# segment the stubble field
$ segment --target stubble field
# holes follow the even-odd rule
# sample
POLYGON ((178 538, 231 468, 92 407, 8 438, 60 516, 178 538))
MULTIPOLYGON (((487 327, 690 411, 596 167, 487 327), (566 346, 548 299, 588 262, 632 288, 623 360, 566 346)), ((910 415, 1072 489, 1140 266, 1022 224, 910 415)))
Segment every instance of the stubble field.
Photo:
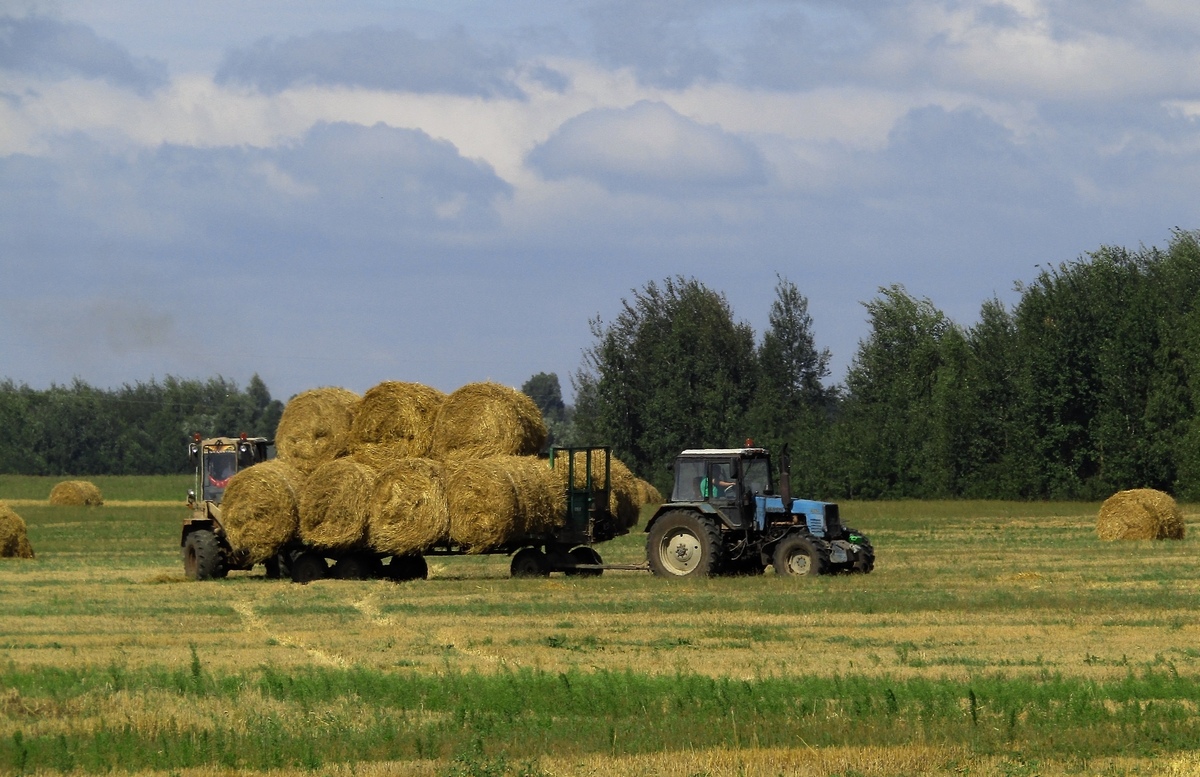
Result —
MULTIPOLYGON (((637 572, 608 571, 600 578, 508 579, 508 557, 433 557, 429 580, 406 583, 323 581, 304 586, 264 579, 261 568, 216 582, 187 582, 178 559, 179 524, 186 478, 96 479, 107 497, 103 508, 51 507, 43 501, 53 481, 1 476, 0 496, 26 518, 37 560, 0 560, 0 774, 117 773, 201 775, 221 774, 608 775, 1190 774, 1200 770, 1200 587, 1195 510, 1185 507, 1190 536, 1181 542, 1100 543, 1094 533, 1097 504, 961 502, 845 503, 842 519, 871 536, 879 557, 874 574, 796 580, 772 575, 675 583, 637 572)), ((641 562, 644 535, 639 531, 598 547, 607 562, 641 562)))

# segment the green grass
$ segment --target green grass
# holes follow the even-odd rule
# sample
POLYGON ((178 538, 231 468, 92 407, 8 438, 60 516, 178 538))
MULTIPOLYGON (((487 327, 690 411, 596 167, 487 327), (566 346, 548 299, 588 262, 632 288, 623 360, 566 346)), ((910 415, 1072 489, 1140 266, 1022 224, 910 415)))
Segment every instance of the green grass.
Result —
POLYGON ((331 763, 452 757, 476 747, 486 756, 525 760, 546 754, 630 754, 686 749, 788 746, 800 738, 814 748, 870 743, 883 746, 917 741, 968 746, 979 754, 1095 758, 1129 755, 1148 757, 1192 748, 1200 737, 1200 718, 1193 713, 1200 682, 1165 671, 1143 670, 1111 682, 1093 682, 1047 674, 1022 681, 982 676, 963 682, 844 677, 825 678, 783 677, 742 680, 685 675, 649 675, 637 672, 553 673, 527 669, 490 675, 447 672, 432 676, 419 673, 312 669, 284 672, 268 668, 246 673, 208 673, 194 651, 190 665, 173 670, 132 670, 117 666, 84 671, 0 670, 0 687, 39 718, 94 706, 98 697, 120 693, 158 705, 162 694, 193 703, 214 703, 236 710, 252 699, 272 701, 274 712, 247 716, 237 728, 165 721, 153 735, 117 720, 87 727, 67 723, 57 734, 14 734, 0 741, 0 772, 25 775, 39 770, 96 772, 212 766, 257 770, 295 766, 314 768, 331 763), (308 718, 340 734, 318 737, 300 723, 308 718))
POLYGON ((46 476, 0 475, 0 500, 46 500, 55 485, 66 480, 86 480, 95 484, 100 490, 105 500, 118 501, 167 501, 186 502, 187 490, 193 486, 193 475, 147 476, 46 476))

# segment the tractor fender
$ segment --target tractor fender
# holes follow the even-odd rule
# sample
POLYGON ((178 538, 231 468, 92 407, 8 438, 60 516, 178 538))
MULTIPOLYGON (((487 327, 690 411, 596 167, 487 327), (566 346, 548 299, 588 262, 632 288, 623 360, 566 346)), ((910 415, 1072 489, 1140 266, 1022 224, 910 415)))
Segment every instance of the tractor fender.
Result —
POLYGON ((682 511, 693 511, 715 518, 720 525, 728 525, 725 517, 711 503, 703 502, 677 502, 661 504, 645 527, 645 532, 649 533, 657 521, 664 515, 668 513, 682 511))

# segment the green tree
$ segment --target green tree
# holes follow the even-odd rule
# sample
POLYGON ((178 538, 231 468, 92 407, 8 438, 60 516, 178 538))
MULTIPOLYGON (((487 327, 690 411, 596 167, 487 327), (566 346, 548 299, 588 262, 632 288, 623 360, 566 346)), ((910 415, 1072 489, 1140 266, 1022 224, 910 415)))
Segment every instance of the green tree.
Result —
POLYGON ((540 372, 530 377, 521 387, 521 391, 530 397, 538 407, 548 430, 547 450, 552 446, 574 444, 574 431, 571 423, 572 409, 567 406, 563 400, 560 381, 556 373, 540 372))
POLYGON ((597 318, 591 323, 595 343, 584 351, 584 363, 574 377, 578 432, 584 439, 611 444, 617 455, 641 475, 662 487, 668 482, 668 467, 680 450, 690 447, 739 445, 747 435, 745 420, 756 377, 754 333, 748 324, 736 322, 725 297, 695 280, 677 277, 647 284, 629 300, 623 300, 621 313, 608 325, 597 318))

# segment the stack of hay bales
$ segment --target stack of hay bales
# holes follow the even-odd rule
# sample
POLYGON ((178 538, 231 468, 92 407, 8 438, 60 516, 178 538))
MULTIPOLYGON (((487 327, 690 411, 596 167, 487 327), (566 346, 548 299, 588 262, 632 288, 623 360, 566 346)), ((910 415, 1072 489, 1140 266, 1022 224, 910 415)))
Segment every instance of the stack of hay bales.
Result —
POLYGON ((24 520, 5 503, 0 501, 0 558, 34 559, 34 552, 27 536, 27 528, 24 520))
MULTIPOLYGON (((524 393, 492 382, 470 383, 449 394, 415 383, 386 380, 359 396, 344 389, 320 388, 299 394, 286 405, 276 436, 278 458, 237 473, 225 493, 222 512, 231 543, 257 562, 268 558, 296 537, 312 546, 332 550, 366 549, 397 556, 423 552, 436 545, 454 544, 471 552, 486 552, 516 538, 558 527, 565 516, 565 463, 552 470, 538 455, 549 435, 537 405, 524 393)), ((613 458, 611 510, 625 529, 636 523, 644 484, 613 458)))
POLYGON ((1097 534, 1102 541, 1135 540, 1184 539, 1185 525, 1181 510, 1173 498, 1164 492, 1153 489, 1133 489, 1119 492, 1110 497, 1102 504, 1097 521, 1097 534))
POLYGON ((69 506, 96 506, 104 504, 100 489, 89 481, 72 480, 60 482, 54 486, 49 496, 50 505, 69 506))

